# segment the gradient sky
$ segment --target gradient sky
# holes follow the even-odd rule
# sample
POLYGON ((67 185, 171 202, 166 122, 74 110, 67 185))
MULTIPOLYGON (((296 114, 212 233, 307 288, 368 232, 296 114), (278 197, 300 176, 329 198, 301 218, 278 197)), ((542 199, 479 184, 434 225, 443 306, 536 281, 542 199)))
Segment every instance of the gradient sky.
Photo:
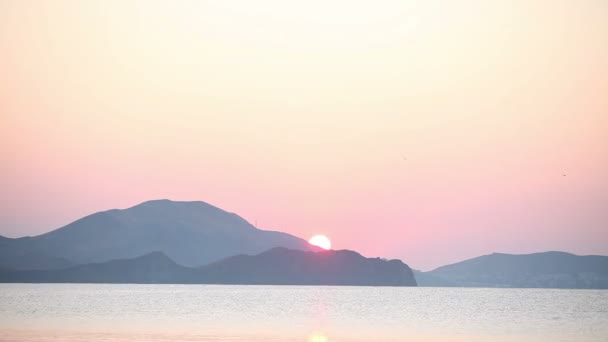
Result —
POLYGON ((202 200, 239 214, 262 228, 285 231, 305 238, 321 232, 331 237, 335 249, 352 248, 368 256, 398 257, 416 268, 426 269, 490 252, 522 253, 558 249, 583 254, 608 254, 608 3, 604 1, 255 1, 38 1, 0 1, 0 234, 12 237, 39 234, 62 226, 89 213, 114 208, 125 208, 149 199, 202 200))

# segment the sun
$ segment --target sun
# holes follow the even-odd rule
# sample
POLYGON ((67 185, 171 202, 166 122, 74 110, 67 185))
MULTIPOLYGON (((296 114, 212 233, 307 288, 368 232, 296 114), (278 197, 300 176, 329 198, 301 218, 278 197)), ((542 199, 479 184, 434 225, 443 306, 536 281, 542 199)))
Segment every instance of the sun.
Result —
POLYGON ((327 236, 323 235, 315 235, 310 238, 308 242, 312 245, 319 247, 325 250, 330 250, 331 248, 331 242, 329 238, 327 236))

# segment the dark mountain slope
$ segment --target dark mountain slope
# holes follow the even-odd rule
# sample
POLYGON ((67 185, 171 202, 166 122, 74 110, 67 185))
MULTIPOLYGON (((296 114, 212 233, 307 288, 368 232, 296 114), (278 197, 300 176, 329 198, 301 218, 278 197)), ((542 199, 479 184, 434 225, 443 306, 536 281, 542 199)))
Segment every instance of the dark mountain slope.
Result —
POLYGON ((254 256, 243 255, 233 256, 200 268, 204 275, 206 282, 228 284, 277 284, 310 285, 364 285, 417 286, 411 270, 408 266, 399 260, 392 260, 388 261, 377 258, 366 258, 355 252, 346 250, 311 252, 292 250, 284 248, 276 248, 254 256))
POLYGON ((137 258, 122 260, 115 260, 102 263, 96 263, 81 265, 59 270, 36 270, 0 271, 0 282, 49 283, 171 283, 175 282, 182 283, 190 283, 194 277, 195 269, 178 265, 161 252, 154 252, 137 258))
POLYGON ((398 260, 389 261, 366 258, 352 251, 337 251, 307 252, 282 248, 275 248, 255 256, 241 255, 227 258, 204 267, 192 268, 179 265, 160 252, 156 252, 132 259, 110 261, 76 266, 60 270, 16 270, 0 269, 0 282, 68 283, 72 282, 85 283, 173 283, 224 284, 315 285, 366 285, 389 286, 417 286, 409 267, 398 260))

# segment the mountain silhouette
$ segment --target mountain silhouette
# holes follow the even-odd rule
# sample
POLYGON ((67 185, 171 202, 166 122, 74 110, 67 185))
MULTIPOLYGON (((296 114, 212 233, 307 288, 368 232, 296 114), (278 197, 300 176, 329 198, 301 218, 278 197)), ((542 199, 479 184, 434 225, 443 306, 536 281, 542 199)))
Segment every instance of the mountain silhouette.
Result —
POLYGON ((95 263, 80 265, 58 270, 0 270, 0 282, 47 283, 174 283, 192 283, 195 269, 182 266, 177 264, 161 252, 153 252, 142 256, 131 259, 114 260, 101 263, 95 263))
POLYGON ((56 230, 37 236, 12 239, 0 236, 0 267, 15 269, 53 269, 64 268, 71 265, 93 263, 119 259, 129 259, 156 251, 162 252, 183 266, 198 266, 230 256, 238 254, 256 254, 275 247, 285 247, 295 249, 314 250, 305 240, 285 233, 258 229, 236 214, 225 211, 204 202, 179 202, 167 200, 153 200, 122 210, 110 210, 96 213, 85 217, 56 230))
POLYGON ((452 286, 475 287, 511 287, 574 288, 608 288, 608 256, 580 256, 563 252, 546 252, 540 253, 516 255, 512 254, 495 253, 478 257, 453 264, 440 267, 430 272, 415 272, 418 284, 422 286, 452 286))
POLYGON ((161 252, 155 252, 131 259, 115 260, 102 263, 79 265, 59 270, 14 270, 0 269, 0 282, 49 283, 168 283, 201 284, 256 284, 279 285, 362 285, 385 286, 417 286, 411 269, 399 260, 388 261, 377 258, 366 258, 355 252, 344 250, 311 252, 281 248, 274 248, 257 255, 238 255, 198 268, 181 266, 161 252))
POLYGON ((399 260, 385 260, 378 258, 366 258, 356 252, 348 250, 309 252, 277 247, 263 253, 254 256, 242 255, 233 256, 200 268, 209 283, 234 284, 271 284, 294 285, 362 285, 417 286, 411 268, 399 260))

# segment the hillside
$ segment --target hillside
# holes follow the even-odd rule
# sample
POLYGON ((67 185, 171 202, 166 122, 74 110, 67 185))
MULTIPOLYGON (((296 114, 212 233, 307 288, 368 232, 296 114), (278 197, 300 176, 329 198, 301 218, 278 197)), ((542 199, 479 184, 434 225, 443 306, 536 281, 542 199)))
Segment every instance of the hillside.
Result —
POLYGON ((399 260, 385 260, 378 258, 366 258, 355 252, 347 250, 310 252, 293 250, 282 248, 275 248, 255 256, 242 255, 233 256, 201 268, 208 282, 227 284, 280 284, 303 285, 365 285, 416 286, 412 271, 408 266, 399 260))
POLYGON ((238 254, 256 254, 275 247, 309 250, 313 248, 304 240, 285 233, 258 229, 236 214, 228 212, 203 202, 178 202, 167 200, 156 200, 146 202, 124 210, 112 210, 96 213, 78 220, 63 227, 38 236, 13 239, 2 237, 0 241, 0 266, 17 269, 55 269, 67 267, 71 265, 101 262, 118 259, 129 259, 159 250, 181 265, 190 266, 198 266, 230 256, 238 254))
POLYGON ((333 285, 416 286, 411 269, 399 260, 386 261, 378 258, 366 258, 355 252, 349 251, 330 251, 308 252, 283 248, 274 248, 258 255, 241 255, 227 258, 203 267, 194 268, 179 265, 161 252, 155 252, 131 259, 115 260, 102 263, 79 265, 59 270, 14 270, 0 269, 0 282, 49 283, 171 283, 194 284, 257 284, 280 285, 333 285))
POLYGON ((474 258, 457 263, 440 267, 432 271, 417 273, 417 279, 421 286, 453 286, 476 287, 532 287, 555 288, 608 288, 608 256, 580 256, 563 252, 545 252, 540 253, 516 255, 512 254, 495 253, 474 258))

